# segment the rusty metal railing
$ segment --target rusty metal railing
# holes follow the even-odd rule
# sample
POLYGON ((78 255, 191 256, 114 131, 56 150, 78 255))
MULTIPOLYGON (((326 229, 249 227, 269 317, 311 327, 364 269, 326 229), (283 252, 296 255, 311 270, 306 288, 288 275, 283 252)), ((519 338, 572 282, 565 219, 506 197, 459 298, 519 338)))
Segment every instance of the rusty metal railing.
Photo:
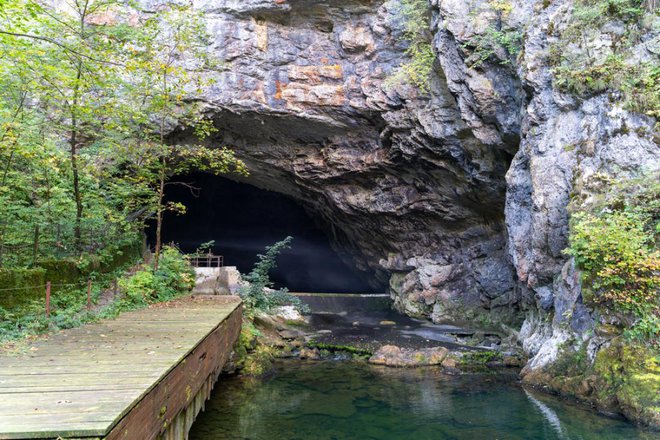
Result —
POLYGON ((189 258, 190 262, 193 267, 219 268, 224 266, 224 257, 220 255, 215 255, 210 253, 203 255, 191 255, 189 258))

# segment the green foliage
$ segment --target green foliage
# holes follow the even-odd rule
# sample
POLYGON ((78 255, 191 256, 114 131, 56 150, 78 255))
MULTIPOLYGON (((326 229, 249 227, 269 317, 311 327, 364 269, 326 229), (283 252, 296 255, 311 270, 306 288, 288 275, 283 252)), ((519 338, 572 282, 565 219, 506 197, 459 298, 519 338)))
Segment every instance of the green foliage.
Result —
POLYGON ((24 306, 34 300, 44 297, 44 288, 46 281, 45 277, 46 271, 40 267, 35 269, 0 269, 0 307, 7 309, 24 306))
MULTIPOLYGON (((50 331, 75 327, 97 319, 98 316, 86 310, 87 294, 87 280, 53 287, 51 297, 51 319, 45 318, 44 301, 45 288, 42 284, 39 289, 40 293, 39 297, 8 308, 0 307, 0 346, 20 340, 26 337, 46 333, 50 331)), ((120 270, 110 273, 97 276, 93 284, 92 298, 93 302, 97 302, 102 290, 108 288, 111 284, 111 280, 120 275, 120 270)))
POLYGON ((176 248, 166 245, 163 249, 161 261, 157 269, 150 265, 142 265, 138 271, 128 277, 119 280, 119 287, 125 295, 125 300, 131 304, 142 305, 171 300, 179 296, 190 292, 195 285, 195 276, 194 271, 185 257, 176 248))
POLYGON ((660 413, 657 391, 660 387, 660 358, 657 351, 646 344, 640 344, 636 341, 616 336, 598 350, 594 359, 590 360, 587 351, 587 344, 570 340, 560 346, 557 360, 547 371, 550 375, 543 381, 553 389, 565 395, 582 399, 587 398, 601 407, 620 411, 629 418, 643 424, 656 424, 660 413))
POLYGON ((337 352, 345 352, 350 354, 357 358, 361 359, 370 357, 374 354, 372 350, 365 349, 353 346, 336 344, 324 343, 320 343, 312 340, 307 342, 306 346, 310 348, 317 348, 320 350, 324 350, 332 353, 337 352))
POLYGON ((502 358, 502 353, 495 351, 473 351, 465 354, 460 360, 460 365, 471 366, 483 366, 491 362, 500 361, 502 358))
POLYGON ((424 93, 428 93, 430 89, 430 80, 434 69, 435 57, 430 40, 431 39, 429 26, 430 18, 429 4, 427 0, 401 0, 399 15, 404 21, 403 39, 408 45, 406 53, 410 61, 401 65, 394 75, 388 79, 388 84, 403 83, 412 84, 424 93))
POLYGON ((119 268, 111 272, 103 273, 93 273, 94 278, 92 296, 93 303, 97 303, 103 290, 112 288, 116 280, 119 287, 119 294, 112 302, 100 309, 92 312, 87 311, 87 279, 60 285, 54 285, 51 301, 52 311, 51 318, 47 319, 44 313, 43 284, 40 288, 40 297, 18 306, 7 308, 0 307, 0 344, 18 340, 24 337, 77 326, 99 319, 110 319, 116 317, 119 313, 143 307, 153 303, 170 300, 190 292, 194 285, 195 279, 194 272, 186 258, 176 248, 164 247, 162 263, 156 271, 151 265, 141 265, 138 269, 127 274, 123 274, 125 268, 119 268))
POLYGON ((658 235, 660 231, 660 185, 655 181, 646 181, 645 185, 635 191, 632 183, 624 185, 611 196, 596 213, 579 212, 572 215, 569 248, 564 252, 574 257, 577 267, 583 271, 583 295, 586 301, 603 308, 612 313, 632 316, 634 321, 627 331, 627 335, 652 341, 660 337, 660 299, 657 294, 660 283, 660 253, 657 248, 658 235))
POLYGON ((502 47, 508 56, 498 61, 502 65, 506 65, 511 63, 511 58, 517 56, 521 49, 522 39, 522 33, 514 28, 504 27, 499 28, 495 25, 491 24, 483 33, 475 35, 463 48, 471 48, 472 52, 466 61, 469 66, 473 68, 480 66, 481 64, 494 57, 502 47))
POLYGON ((261 376, 271 370, 275 352, 273 348, 259 341, 260 332, 250 319, 244 319, 242 325, 238 341, 234 347, 234 361, 237 368, 244 374, 250 376, 261 376))
POLYGON ((553 66, 558 89, 586 98, 605 91, 615 91, 620 93, 620 98, 626 108, 641 113, 656 117, 660 116, 660 69, 656 62, 639 63, 631 49, 653 25, 649 23, 657 12, 647 10, 644 0, 575 0, 567 26, 559 32, 559 41, 550 48, 550 62, 553 66), (606 56, 602 55, 602 50, 593 51, 588 47, 591 40, 598 39, 605 25, 612 22, 623 26, 624 32, 610 35, 611 46, 607 49, 606 56))
POLYGON ((129 115, 126 124, 136 142, 123 145, 122 163, 135 183, 144 188, 144 194, 156 217, 156 238, 154 258, 154 266, 159 267, 162 227, 166 210, 185 214, 185 206, 179 202, 164 202, 167 187, 174 185, 183 185, 194 191, 192 186, 184 182, 172 181, 171 177, 188 174, 191 170, 204 171, 218 175, 232 172, 247 176, 247 169, 242 161, 236 158, 233 151, 224 147, 204 145, 200 142, 170 145, 166 140, 172 121, 192 127, 193 133, 199 141, 206 139, 218 131, 211 120, 200 116, 201 110, 200 104, 190 99, 184 91, 193 90, 200 92, 210 84, 201 74, 192 74, 190 64, 198 73, 212 64, 205 49, 207 36, 203 17, 191 7, 170 5, 145 22, 136 44, 131 46, 132 57, 127 61, 127 69, 132 78, 126 86, 130 92, 126 110, 129 115), (153 121, 157 121, 157 127, 153 127, 153 121))
POLYGON ((303 312, 305 308, 298 298, 289 294, 286 288, 277 290, 273 290, 273 284, 269 277, 270 270, 276 267, 276 259, 280 252, 290 247, 293 237, 287 237, 271 246, 266 247, 266 253, 258 255, 258 259, 250 273, 242 278, 249 284, 239 290, 239 294, 243 300, 245 313, 248 316, 253 316, 259 312, 267 312, 273 308, 284 305, 292 305, 303 312))
POLYGON ((556 361, 550 367, 554 376, 561 377, 570 377, 583 374, 592 366, 588 358, 586 348, 587 350, 586 344, 581 344, 575 345, 575 341, 569 340, 558 347, 559 356, 558 356, 556 361))
POLYGON ((465 61, 469 67, 476 68, 489 61, 495 61, 501 65, 508 65, 518 56, 522 45, 522 32, 515 27, 507 24, 507 18, 513 9, 512 3, 507 0, 490 0, 480 8, 472 10, 472 17, 480 19, 484 16, 494 16, 484 31, 475 35, 462 45, 463 49, 467 51, 468 55, 465 61))
POLYGON ((163 211, 185 212, 185 207, 179 203, 164 204, 165 188, 178 182, 167 182, 174 175, 200 170, 218 174, 228 172, 246 173, 245 165, 226 148, 196 143, 169 145, 166 138, 173 125, 186 126, 200 139, 207 138, 216 131, 212 121, 202 116, 200 106, 190 95, 201 91, 206 85, 199 73, 214 63, 205 56, 206 33, 198 12, 189 6, 166 5, 154 13, 140 15, 140 26, 130 26, 119 11, 127 6, 122 0, 81 0, 62 8, 48 2, 32 0, 18 0, 2 6, 0 25, 0 267, 25 267, 44 259, 78 258, 85 255, 112 254, 112 245, 134 235, 155 212, 160 227, 163 211))

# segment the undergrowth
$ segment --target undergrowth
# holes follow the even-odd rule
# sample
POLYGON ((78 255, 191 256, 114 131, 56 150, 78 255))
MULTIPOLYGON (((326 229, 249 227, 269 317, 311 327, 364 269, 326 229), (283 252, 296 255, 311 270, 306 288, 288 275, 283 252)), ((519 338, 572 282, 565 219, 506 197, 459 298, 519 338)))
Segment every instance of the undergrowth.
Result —
POLYGON ((150 265, 140 265, 137 270, 127 274, 125 267, 106 274, 92 274, 93 281, 92 301, 95 305, 100 298, 103 290, 111 288, 116 280, 119 287, 119 295, 108 305, 98 310, 92 311, 87 310, 87 300, 86 281, 80 285, 59 290, 52 295, 51 302, 52 311, 50 318, 45 317, 44 300, 36 300, 24 306, 10 310, 0 308, 0 346, 19 341, 24 338, 58 330, 72 328, 101 319, 112 319, 122 312, 142 308, 154 303, 170 300, 187 293, 194 287, 195 277, 192 268, 184 256, 174 247, 165 247, 158 270, 154 271, 150 265))
POLYGON ((609 195, 601 204, 589 210, 572 214, 569 238, 569 247, 565 252, 575 258, 575 263, 582 273, 582 289, 585 302, 595 307, 605 314, 613 315, 624 328, 627 337, 657 345, 660 338, 660 299, 657 291, 660 286, 660 252, 656 246, 660 237, 660 184, 657 180, 657 174, 638 181, 630 181, 614 186, 609 195))

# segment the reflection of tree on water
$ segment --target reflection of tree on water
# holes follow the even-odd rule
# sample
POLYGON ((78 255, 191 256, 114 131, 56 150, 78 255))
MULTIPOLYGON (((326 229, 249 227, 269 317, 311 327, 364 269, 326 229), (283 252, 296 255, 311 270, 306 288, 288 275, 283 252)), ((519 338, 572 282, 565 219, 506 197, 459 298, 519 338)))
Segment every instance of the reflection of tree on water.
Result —
POLYGON ((539 410, 543 415, 546 420, 555 430, 560 439, 569 439, 569 437, 567 436, 559 418, 555 411, 550 408, 535 398, 526 390, 524 390, 527 397, 539 410))

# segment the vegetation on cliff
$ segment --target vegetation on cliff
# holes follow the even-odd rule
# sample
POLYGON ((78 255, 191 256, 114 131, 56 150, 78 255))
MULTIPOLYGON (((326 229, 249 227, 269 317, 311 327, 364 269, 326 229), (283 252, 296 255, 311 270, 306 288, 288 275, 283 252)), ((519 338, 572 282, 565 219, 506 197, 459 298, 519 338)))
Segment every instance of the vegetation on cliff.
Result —
POLYGON ((507 0, 489 0, 482 8, 474 11, 473 20, 477 20, 494 12, 494 16, 489 22, 484 31, 473 36, 467 43, 463 44, 463 49, 467 50, 469 54, 465 63, 472 68, 478 68, 483 62, 494 61, 500 65, 508 65, 512 63, 521 51, 523 32, 515 26, 509 25, 507 21, 513 10, 513 4, 507 0))
POLYGON ((576 0, 568 14, 567 23, 555 26, 554 22, 550 22, 549 34, 557 34, 556 43, 550 48, 550 61, 553 66, 557 85, 561 90, 585 97, 608 90, 620 93, 620 99, 628 109, 655 117, 660 116, 660 70, 656 53, 654 60, 641 60, 634 49, 658 23, 658 10, 654 1, 642 0, 576 0))
POLYGON ((657 292, 660 287, 660 254, 657 245, 660 235, 660 183, 652 176, 614 186, 604 200, 589 211, 575 213, 572 217, 569 248, 566 253, 574 257, 577 266, 582 272, 582 289, 585 302, 600 311, 603 315, 611 317, 624 328, 627 336, 658 345, 660 338, 660 297, 657 292))
POLYGON ((399 14, 404 23, 403 40, 407 45, 406 54, 409 58, 408 62, 402 64, 394 74, 388 80, 388 84, 408 83, 416 87, 423 93, 428 93, 430 89, 430 81, 436 58, 431 45, 430 20, 430 9, 428 0, 402 0, 400 5, 399 14))
POLYGON ((595 311, 597 320, 592 342, 573 337, 559 347, 559 356, 547 372, 532 373, 529 381, 548 384, 551 388, 564 394, 590 401, 604 411, 620 411, 632 420, 651 425, 660 426, 660 402, 657 391, 660 387, 660 298, 658 291, 660 284, 660 254, 657 247, 660 231, 660 187, 656 174, 624 182, 607 181, 608 191, 596 198, 595 202, 572 215, 569 247, 565 253, 573 257, 581 275, 582 296, 584 303, 595 311))

